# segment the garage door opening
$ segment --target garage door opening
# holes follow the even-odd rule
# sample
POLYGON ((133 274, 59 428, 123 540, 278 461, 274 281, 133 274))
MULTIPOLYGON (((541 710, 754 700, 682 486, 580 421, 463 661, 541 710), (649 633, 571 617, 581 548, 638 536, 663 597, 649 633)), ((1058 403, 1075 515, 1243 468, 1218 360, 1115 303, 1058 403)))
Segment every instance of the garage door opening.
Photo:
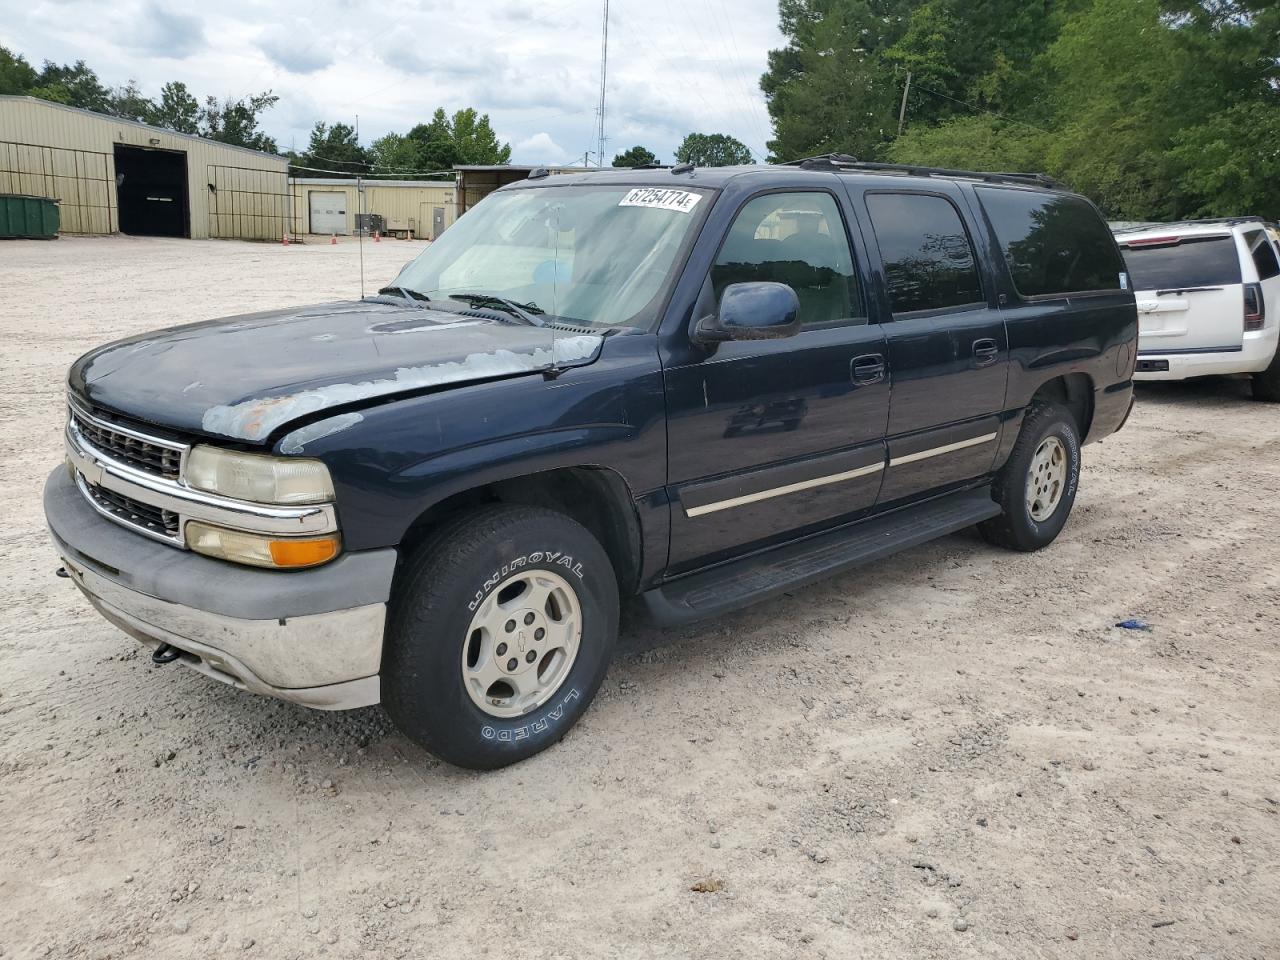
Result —
POLYGON ((125 234, 179 237, 190 237, 190 220, 186 156, 185 152, 147 149, 116 144, 114 152, 120 231, 125 234))
POLYGON ((346 192, 309 191, 309 232, 313 234, 347 235, 347 196, 346 192))

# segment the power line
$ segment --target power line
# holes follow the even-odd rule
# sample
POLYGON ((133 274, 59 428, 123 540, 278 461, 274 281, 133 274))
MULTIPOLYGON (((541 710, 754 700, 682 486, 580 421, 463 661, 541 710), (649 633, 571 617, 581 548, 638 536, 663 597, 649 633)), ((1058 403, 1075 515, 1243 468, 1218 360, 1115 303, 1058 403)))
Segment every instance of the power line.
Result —
POLYGON ((1052 135, 1052 131, 1013 118, 994 110, 961 100, 923 86, 916 81, 912 85, 917 89, 943 99, 968 107, 973 110, 986 113, 1012 123, 1027 127, 1042 133, 1052 135))

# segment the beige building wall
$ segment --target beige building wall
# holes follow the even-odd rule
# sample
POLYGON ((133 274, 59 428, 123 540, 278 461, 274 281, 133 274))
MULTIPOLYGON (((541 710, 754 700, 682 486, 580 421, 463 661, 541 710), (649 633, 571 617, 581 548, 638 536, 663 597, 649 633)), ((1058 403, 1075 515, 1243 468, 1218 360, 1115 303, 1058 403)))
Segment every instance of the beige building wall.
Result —
POLYGON ((190 237, 199 238, 278 239, 285 228, 288 211, 287 159, 27 97, 0 96, 0 192, 59 198, 63 233, 107 234, 120 231, 114 150, 116 144, 182 153, 186 157, 190 237))
POLYGON ((290 178, 289 187, 292 200, 293 220, 297 233, 326 233, 334 232, 312 223, 312 194, 343 194, 346 223, 343 235, 354 235, 356 226, 356 214, 363 213, 380 215, 386 220, 388 232, 412 232, 417 239, 435 239, 434 213, 438 208, 442 214, 442 231, 456 220, 456 188, 454 182, 400 181, 385 181, 325 178, 316 179, 290 178))

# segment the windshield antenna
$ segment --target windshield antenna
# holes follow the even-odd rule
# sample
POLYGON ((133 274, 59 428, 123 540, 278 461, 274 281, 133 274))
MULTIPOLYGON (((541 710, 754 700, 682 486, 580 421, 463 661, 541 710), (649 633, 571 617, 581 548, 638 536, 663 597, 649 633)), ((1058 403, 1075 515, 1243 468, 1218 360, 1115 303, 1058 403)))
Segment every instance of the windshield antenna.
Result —
MULTIPOLYGON (((365 292, 363 254, 363 230, 360 223, 364 216, 357 216, 357 229, 359 260, 360 284, 360 299, 364 300, 365 292)), ((364 191, 361 179, 357 174, 357 189, 360 214, 364 214, 364 191)))

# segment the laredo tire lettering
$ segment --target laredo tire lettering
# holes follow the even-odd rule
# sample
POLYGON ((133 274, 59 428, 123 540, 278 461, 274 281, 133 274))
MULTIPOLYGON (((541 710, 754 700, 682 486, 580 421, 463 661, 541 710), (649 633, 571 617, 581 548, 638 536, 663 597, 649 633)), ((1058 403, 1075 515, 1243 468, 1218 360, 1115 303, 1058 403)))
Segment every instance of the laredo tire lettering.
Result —
POLYGON ((526 739, 532 735, 546 732, 553 722, 563 718, 566 705, 579 698, 579 691, 575 688, 571 688, 556 706, 539 718, 528 723, 509 729, 496 730, 492 725, 487 724, 481 727, 480 734, 485 740, 509 743, 526 739))

